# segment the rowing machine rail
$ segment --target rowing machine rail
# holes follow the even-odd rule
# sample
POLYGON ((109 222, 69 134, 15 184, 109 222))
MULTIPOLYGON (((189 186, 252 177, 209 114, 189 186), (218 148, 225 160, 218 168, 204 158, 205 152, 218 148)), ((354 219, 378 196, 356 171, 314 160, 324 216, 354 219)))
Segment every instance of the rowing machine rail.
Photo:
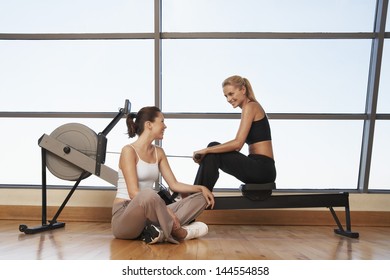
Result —
MULTIPOLYGON (((232 209, 259 209, 292 208, 306 208, 325 207, 329 209, 338 227, 334 232, 340 235, 352 238, 359 238, 359 232, 352 232, 351 227, 349 200, 349 193, 345 192, 340 193, 318 194, 285 195, 270 195, 265 199, 255 200, 250 198, 251 196, 243 192, 242 196, 215 197, 215 210, 232 209), (333 207, 344 207, 345 213, 346 228, 343 227, 333 207)), ((245 187, 245 185, 241 185, 241 190, 246 189, 248 193, 252 191, 259 192, 264 191, 267 196, 270 190, 275 188, 274 182, 269 184, 255 184, 245 187)))

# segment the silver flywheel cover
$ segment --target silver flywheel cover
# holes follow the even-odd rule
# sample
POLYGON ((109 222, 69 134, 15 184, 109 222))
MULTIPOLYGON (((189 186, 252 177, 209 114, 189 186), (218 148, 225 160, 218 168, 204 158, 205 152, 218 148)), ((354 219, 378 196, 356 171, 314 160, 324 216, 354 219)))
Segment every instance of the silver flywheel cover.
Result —
MULTIPOLYGON (((94 131, 85 125, 78 123, 68 123, 56 128, 50 135, 50 136, 72 148, 94 159, 96 159, 98 137, 94 131)), ((61 179, 72 181, 77 181, 83 172, 83 169, 48 151, 46 158, 46 166, 52 174, 61 179)), ((87 178, 90 174, 84 177, 83 179, 87 178)))

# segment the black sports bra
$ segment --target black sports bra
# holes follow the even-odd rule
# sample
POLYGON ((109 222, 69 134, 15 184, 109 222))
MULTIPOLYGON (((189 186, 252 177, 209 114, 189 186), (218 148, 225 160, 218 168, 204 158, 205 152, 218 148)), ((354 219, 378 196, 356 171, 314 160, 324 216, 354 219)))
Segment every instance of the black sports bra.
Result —
POLYGON ((248 134, 245 142, 249 145, 258 142, 266 141, 271 140, 271 134, 269 122, 267 117, 266 115, 263 119, 256 121, 252 122, 252 124, 250 130, 248 134))

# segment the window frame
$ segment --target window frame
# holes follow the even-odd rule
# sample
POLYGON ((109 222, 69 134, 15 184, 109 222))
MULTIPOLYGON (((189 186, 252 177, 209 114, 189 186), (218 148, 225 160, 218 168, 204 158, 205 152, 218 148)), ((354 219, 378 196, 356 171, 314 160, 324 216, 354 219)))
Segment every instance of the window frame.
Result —
MULTIPOLYGON (((361 114, 296 114, 278 113, 270 114, 270 119, 280 119, 287 120, 302 119, 313 120, 317 119, 334 120, 363 120, 364 124, 358 181, 356 190, 347 190, 351 192, 360 192, 364 193, 375 192, 390 193, 390 188, 385 190, 377 191, 369 189, 369 180, 375 125, 377 119, 390 121, 390 114, 376 114, 384 40, 390 38, 390 32, 385 32, 388 6, 388 0, 377 0, 374 29, 372 32, 321 33, 315 32, 270 33, 266 32, 196 32, 186 33, 162 32, 162 0, 154 0, 154 33, 114 33, 110 34, 100 33, 72 34, 0 34, 0 40, 103 40, 108 39, 115 40, 128 39, 126 40, 136 39, 153 40, 154 44, 154 105, 162 107, 162 41, 166 40, 185 39, 191 40, 202 39, 229 39, 236 40, 255 39, 259 40, 264 39, 307 39, 330 40, 344 39, 353 40, 368 39, 372 40, 371 56, 370 60, 365 112, 361 114)), ((0 111, 0 118, 36 118, 61 116, 67 118, 110 118, 113 114, 107 113, 59 112, 16 112, 0 111)), ((165 118, 180 119, 188 119, 195 118, 199 119, 220 118, 226 119, 238 118, 238 114, 188 113, 167 113, 165 118)), ((294 190, 283 189, 283 192, 294 192, 294 190)), ((15 185, 14 188, 28 186, 15 185)), ((328 192, 320 188, 319 192, 328 192)), ((1 185, 0 187, 11 187, 1 185)))

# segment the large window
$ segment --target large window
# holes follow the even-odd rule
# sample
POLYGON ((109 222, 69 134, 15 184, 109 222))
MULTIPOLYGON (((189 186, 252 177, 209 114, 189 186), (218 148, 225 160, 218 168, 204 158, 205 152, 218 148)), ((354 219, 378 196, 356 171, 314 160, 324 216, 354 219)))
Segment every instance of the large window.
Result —
POLYGON ((232 112, 230 105, 225 102, 221 86, 222 81, 230 75, 239 74, 245 76, 250 80, 258 99, 262 104, 267 112, 310 113, 363 113, 365 108, 365 102, 371 41, 366 40, 224 40, 169 40, 163 44, 163 109, 168 112, 232 112))
MULTIPOLYGON (((221 83, 227 76, 238 74, 247 77, 251 82, 257 98, 264 107, 270 118, 277 172, 277 186, 280 191, 315 190, 390 191, 390 180, 387 174, 390 110, 389 56, 390 52, 389 20, 379 37, 374 25, 383 14, 377 12, 382 0, 342 1, 279 0, 275 1, 243 0, 125 0, 37 1, 0 1, 0 93, 3 98, 0 107, 3 153, 0 162, 0 186, 39 186, 41 182, 41 155, 37 139, 65 123, 78 122, 88 126, 97 133, 104 129, 128 98, 134 112, 147 105, 158 105, 166 115, 167 130, 162 143, 177 178, 188 183, 193 182, 198 167, 190 157, 194 151, 213 141, 223 142, 234 138, 239 122, 240 109, 232 109, 223 96, 221 83), (370 100, 378 101, 375 108, 370 107, 370 100), (368 174, 370 180, 362 180, 362 174, 368 174)), ((120 148, 128 142, 124 119, 109 133, 106 164, 116 170, 120 148)), ((216 188, 237 188, 242 182, 222 172, 216 188)), ((110 185, 94 175, 83 181, 83 185, 101 187, 110 185)), ((48 173, 48 183, 61 186, 69 184, 48 173)), ((247 153, 245 145, 242 152, 247 153)))

